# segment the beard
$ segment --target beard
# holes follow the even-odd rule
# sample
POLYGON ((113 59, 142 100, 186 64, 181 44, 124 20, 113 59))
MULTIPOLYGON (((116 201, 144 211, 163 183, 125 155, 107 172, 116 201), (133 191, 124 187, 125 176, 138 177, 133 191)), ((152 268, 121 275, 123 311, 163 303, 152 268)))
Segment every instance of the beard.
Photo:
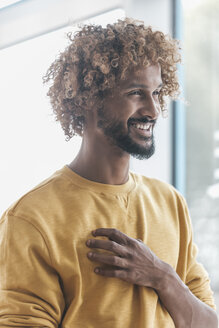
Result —
POLYGON ((140 139, 145 141, 145 146, 139 144, 132 139, 131 134, 130 127, 134 122, 141 123, 146 123, 150 121, 146 119, 138 120, 134 120, 130 118, 128 121, 128 131, 125 130, 123 122, 107 117, 106 113, 102 110, 98 110, 98 115, 99 119, 97 125, 104 133, 106 137, 107 137, 111 144, 118 147, 129 154, 135 158, 140 159, 138 160, 149 159, 153 155, 155 151, 155 147, 154 136, 149 137, 139 136, 139 140, 140 139))

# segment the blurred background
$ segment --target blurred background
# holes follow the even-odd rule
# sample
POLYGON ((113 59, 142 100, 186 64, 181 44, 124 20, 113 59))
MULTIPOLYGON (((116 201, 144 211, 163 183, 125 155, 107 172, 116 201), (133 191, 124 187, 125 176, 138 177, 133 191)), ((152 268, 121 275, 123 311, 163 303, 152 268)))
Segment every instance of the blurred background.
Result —
POLYGON ((171 35, 181 41, 183 63, 179 68, 179 75, 183 99, 169 104, 169 115, 167 119, 160 118, 156 131, 156 153, 149 161, 131 160, 131 170, 149 176, 155 177, 172 184, 183 194, 187 201, 193 224, 194 238, 199 250, 198 260, 203 263, 209 274, 219 310, 219 89, 219 0, 98 0, 27 0, 13 1, 1 0, 0 6, 0 174, 0 215, 16 200, 41 181, 66 164, 70 163, 79 150, 81 139, 77 136, 67 143, 59 124, 54 119, 49 101, 46 95, 47 89, 42 83, 42 77, 51 63, 68 44, 66 36, 67 32, 77 30, 77 23, 93 23, 105 25, 127 16, 142 20, 145 24, 171 35))

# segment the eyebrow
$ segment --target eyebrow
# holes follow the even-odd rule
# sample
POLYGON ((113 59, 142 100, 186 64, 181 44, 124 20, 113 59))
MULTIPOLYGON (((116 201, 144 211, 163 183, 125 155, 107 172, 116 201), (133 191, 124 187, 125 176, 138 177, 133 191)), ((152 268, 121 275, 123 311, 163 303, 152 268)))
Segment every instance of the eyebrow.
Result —
MULTIPOLYGON (((137 84, 133 83, 133 84, 127 86, 125 89, 134 88, 149 88, 149 87, 143 84, 137 84)), ((163 85, 163 83, 161 83, 161 85, 160 83, 156 89, 162 87, 163 85)))

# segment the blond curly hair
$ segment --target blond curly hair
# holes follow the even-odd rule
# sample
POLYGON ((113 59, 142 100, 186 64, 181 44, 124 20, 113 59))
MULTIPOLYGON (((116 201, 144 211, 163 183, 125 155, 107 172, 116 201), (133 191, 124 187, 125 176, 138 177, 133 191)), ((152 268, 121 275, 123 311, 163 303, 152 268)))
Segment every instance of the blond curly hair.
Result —
POLYGON ((179 94, 179 85, 176 73, 177 67, 177 63, 181 61, 179 42, 166 35, 159 31, 153 31, 151 27, 146 27, 142 22, 129 18, 122 19, 113 24, 108 24, 105 28, 99 25, 84 25, 74 35, 71 31, 67 35, 70 43, 66 48, 51 65, 43 78, 44 83, 51 81, 52 83, 47 94, 50 98, 50 100, 56 120, 60 122, 66 136, 67 141, 71 139, 74 135, 83 135, 83 129, 86 115, 86 111, 90 110, 94 106, 101 108, 107 92, 114 89, 119 81, 125 78, 128 71, 135 66, 140 65, 146 67, 152 64, 160 63, 161 69, 161 74, 163 85, 159 95, 159 100, 162 111, 166 110, 165 95, 175 99, 179 94))

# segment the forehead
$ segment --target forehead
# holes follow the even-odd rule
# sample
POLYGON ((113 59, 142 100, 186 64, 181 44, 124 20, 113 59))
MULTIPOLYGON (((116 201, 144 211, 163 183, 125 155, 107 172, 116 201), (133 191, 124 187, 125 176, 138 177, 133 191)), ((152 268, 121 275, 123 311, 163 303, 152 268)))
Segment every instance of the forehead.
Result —
POLYGON ((127 74, 124 80, 120 80, 119 84, 121 88, 128 88, 138 84, 143 85, 148 88, 156 88, 161 84, 162 84, 161 72, 161 68, 159 64, 157 63, 158 64, 147 66, 149 67, 137 67, 130 70, 127 74))

